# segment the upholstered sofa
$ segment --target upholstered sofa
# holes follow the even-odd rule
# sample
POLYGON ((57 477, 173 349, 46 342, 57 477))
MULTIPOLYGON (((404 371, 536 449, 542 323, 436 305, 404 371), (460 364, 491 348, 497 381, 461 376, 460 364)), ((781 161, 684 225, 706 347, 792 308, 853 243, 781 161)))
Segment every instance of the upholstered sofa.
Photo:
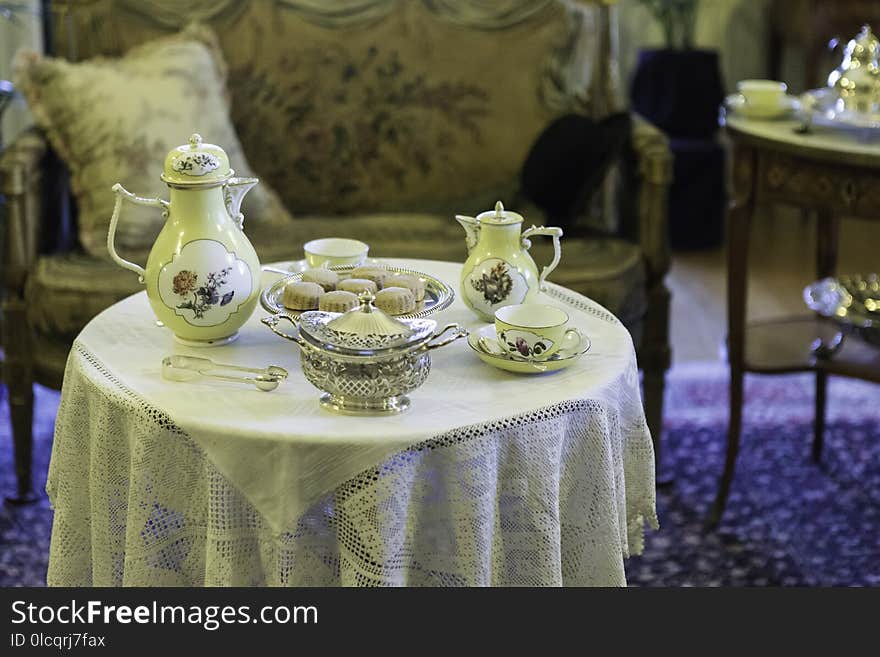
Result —
MULTIPOLYGON (((668 321, 669 294, 663 282, 669 261, 666 234, 665 199, 671 160, 662 134, 636 119, 630 145, 587 209, 576 217, 549 217, 522 194, 520 172, 532 145, 554 118, 573 113, 599 119, 623 107, 615 73, 613 17, 609 3, 521 0, 488 3, 465 0, 351 1, 284 0, 169 3, 162 0, 73 0, 55 5, 53 54, 75 61, 118 56, 131 47, 174 32, 196 18, 214 30, 225 60, 232 120, 253 171, 275 189, 291 217, 282 223, 246 217, 246 230, 264 262, 301 257, 304 241, 330 235, 355 237, 371 244, 371 255, 464 261, 466 244, 454 213, 475 213, 491 208, 496 200, 524 214, 529 224, 566 219, 562 264, 550 279, 590 296, 614 311, 633 333, 643 371, 647 416, 656 441, 660 436, 664 373, 669 366, 668 321), (595 237, 613 231, 616 238, 595 237)), ((70 343, 88 320, 110 304, 140 289, 135 278, 98 254, 85 252, 77 239, 76 204, 68 191, 66 170, 39 129, 31 129, 5 150, 0 167, 7 206, 2 262, 4 379, 9 389, 20 497, 29 495, 33 381, 59 388, 70 343)), ((550 261, 545 245, 535 244, 535 259, 550 261)), ((180 144, 196 126, 181 126, 180 144)))

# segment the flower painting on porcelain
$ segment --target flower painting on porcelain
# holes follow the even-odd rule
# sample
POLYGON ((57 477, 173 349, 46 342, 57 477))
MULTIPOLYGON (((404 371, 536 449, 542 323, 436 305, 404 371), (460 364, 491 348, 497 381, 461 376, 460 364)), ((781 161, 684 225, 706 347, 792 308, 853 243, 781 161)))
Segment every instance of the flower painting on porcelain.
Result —
POLYGON ((158 288, 162 302, 190 324, 196 326, 214 326, 224 323, 250 297, 252 290, 250 269, 245 262, 239 259, 222 244, 213 240, 196 240, 187 244, 160 270, 158 288))
POLYGON ((227 285, 227 278, 231 271, 232 267, 227 267, 219 272, 208 273, 202 285, 199 280, 199 274, 188 270, 182 270, 175 275, 172 285, 175 293, 184 299, 176 308, 192 310, 195 318, 201 319, 210 308, 217 304, 224 306, 230 303, 235 293, 235 289, 222 293, 222 288, 227 285))
POLYGON ((473 307, 489 315, 496 309, 501 306, 521 303, 528 292, 528 286, 524 277, 516 269, 511 267, 506 261, 496 258, 490 258, 479 263, 468 276, 468 280, 464 287, 464 292, 473 307))
POLYGON ((553 341, 538 335, 529 332, 516 330, 509 330, 500 332, 499 337, 501 344, 511 355, 529 358, 535 358, 540 357, 548 351, 554 345, 553 341))
POLYGON ((202 176, 219 168, 220 164, 219 160, 214 156, 208 153, 197 153, 182 157, 174 162, 172 167, 175 171, 191 176, 202 176))

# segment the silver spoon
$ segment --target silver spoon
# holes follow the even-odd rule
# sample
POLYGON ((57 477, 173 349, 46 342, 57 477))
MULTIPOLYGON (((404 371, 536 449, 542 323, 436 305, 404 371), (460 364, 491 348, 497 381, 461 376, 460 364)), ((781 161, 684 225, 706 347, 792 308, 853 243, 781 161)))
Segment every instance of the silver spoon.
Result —
POLYGON ((496 341, 490 341, 485 336, 481 336, 478 340, 478 344, 483 351, 491 355, 507 357, 508 356, 507 352, 498 345, 496 341))
POLYGON ((260 269, 264 272, 273 273, 284 275, 288 275, 295 272, 266 265, 262 265, 260 269))

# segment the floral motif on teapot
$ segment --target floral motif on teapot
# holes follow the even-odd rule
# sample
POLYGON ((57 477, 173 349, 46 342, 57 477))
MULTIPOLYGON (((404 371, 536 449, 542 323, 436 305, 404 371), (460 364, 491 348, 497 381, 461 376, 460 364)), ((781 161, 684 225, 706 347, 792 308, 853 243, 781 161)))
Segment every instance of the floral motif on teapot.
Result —
POLYGON ((252 289, 251 271, 246 263, 227 250, 223 244, 214 240, 200 239, 187 243, 159 272, 158 289, 162 302, 192 326, 216 326, 228 320, 251 295, 252 289))
POLYGON ((216 170, 220 165, 219 160, 214 156, 208 153, 197 153, 182 157, 176 160, 173 165, 173 169, 178 172, 190 176, 203 176, 212 171, 216 170))
POLYGON ((503 260, 495 258, 489 258, 479 263, 468 276, 468 280, 464 290, 471 304, 476 308, 490 315, 499 307, 523 302, 528 291, 528 285, 521 273, 503 260))

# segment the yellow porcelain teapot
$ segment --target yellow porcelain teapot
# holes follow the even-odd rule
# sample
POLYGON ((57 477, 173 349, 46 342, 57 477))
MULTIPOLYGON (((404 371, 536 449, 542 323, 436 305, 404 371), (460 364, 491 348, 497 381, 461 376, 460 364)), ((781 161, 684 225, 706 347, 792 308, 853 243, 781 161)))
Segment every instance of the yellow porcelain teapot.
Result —
POLYGON ((193 346, 207 346, 227 343, 234 339, 255 308, 260 291, 260 264, 253 246, 243 233, 243 216, 240 210, 242 198, 259 180, 255 178, 236 178, 223 149, 216 145, 203 143, 200 135, 194 133, 187 144, 173 148, 166 158, 161 179, 170 187, 170 201, 154 198, 141 198, 127 191, 118 182, 112 189, 117 197, 109 228, 107 246, 112 259, 122 267, 138 274, 140 282, 145 284, 150 304, 157 318, 173 332, 177 341, 193 346), (145 268, 121 258, 115 250, 115 234, 123 201, 161 209, 166 220, 149 254, 145 268))
POLYGON ((547 277, 557 266, 561 257, 560 240, 564 232, 558 227, 535 227, 522 231, 521 227, 524 219, 520 214, 506 210, 499 200, 494 210, 481 213, 475 217, 456 215, 456 219, 466 231, 466 240, 469 255, 463 266, 461 282, 462 297, 466 305, 485 321, 494 321, 494 312, 502 307, 531 301, 541 290, 547 277), (531 243, 528 238, 537 235, 550 236, 553 240, 554 255, 552 262, 544 268, 539 276, 536 264, 528 253, 531 243))

